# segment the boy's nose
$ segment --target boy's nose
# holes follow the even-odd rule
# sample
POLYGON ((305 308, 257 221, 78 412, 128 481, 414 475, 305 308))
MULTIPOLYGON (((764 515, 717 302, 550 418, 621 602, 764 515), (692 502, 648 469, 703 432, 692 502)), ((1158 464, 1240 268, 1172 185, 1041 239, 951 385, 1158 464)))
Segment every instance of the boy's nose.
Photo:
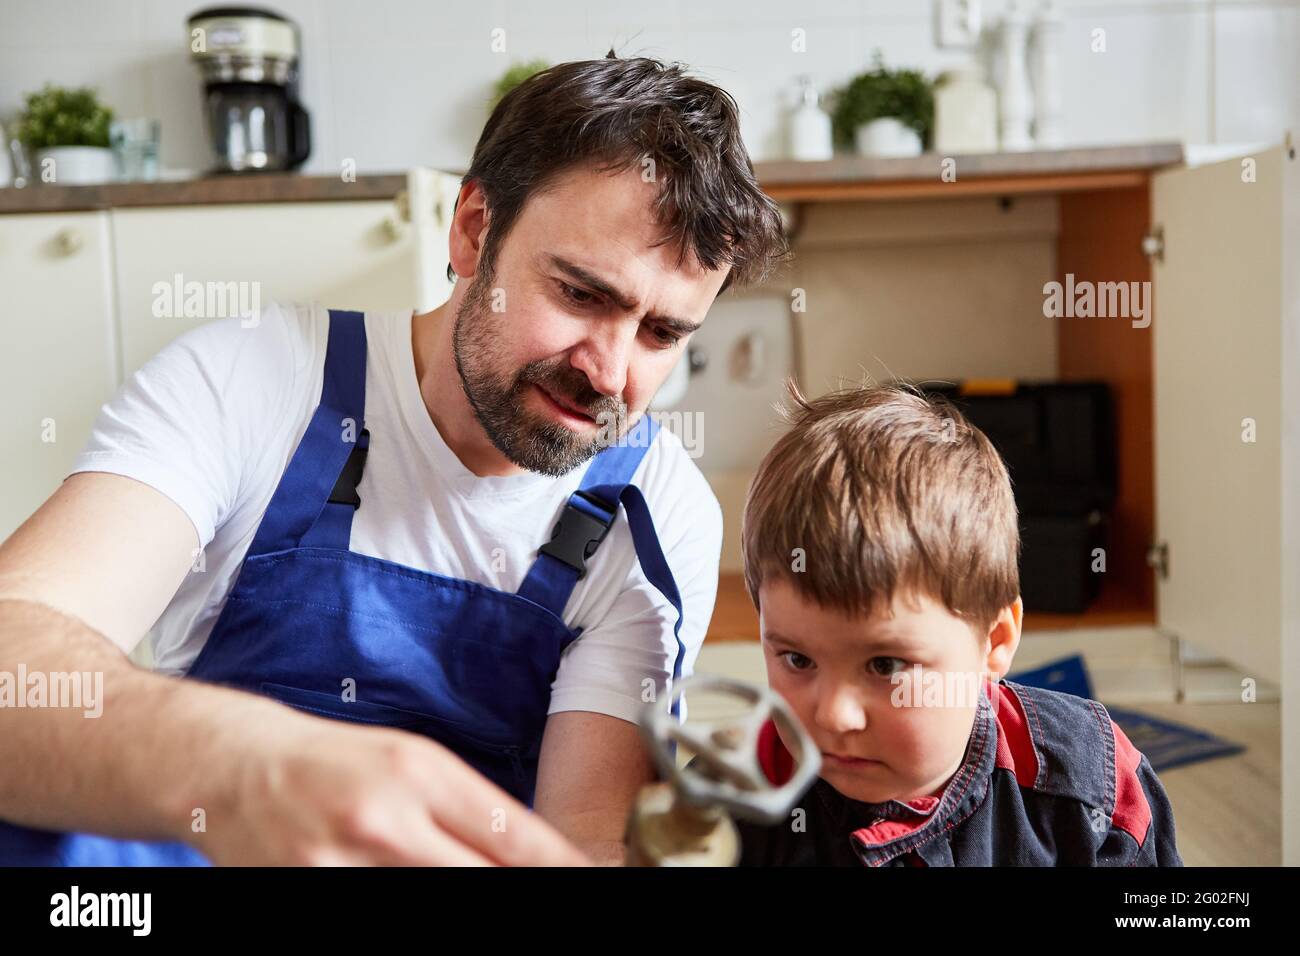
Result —
POLYGON ((820 694, 814 716, 815 721, 820 728, 832 733, 841 734, 864 730, 868 724, 866 712, 854 688, 846 685, 840 685, 820 694))

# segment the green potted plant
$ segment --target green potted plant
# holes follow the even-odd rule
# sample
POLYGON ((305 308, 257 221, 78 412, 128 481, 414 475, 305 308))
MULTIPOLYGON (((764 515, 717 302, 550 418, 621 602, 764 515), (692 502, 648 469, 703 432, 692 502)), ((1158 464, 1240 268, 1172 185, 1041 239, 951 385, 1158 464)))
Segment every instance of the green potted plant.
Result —
POLYGON ((917 155, 930 144, 934 114, 933 84, 921 72, 907 69, 890 70, 885 67, 881 55, 877 50, 872 69, 853 78, 849 83, 833 92, 831 102, 833 132, 837 143, 845 147, 855 147, 860 154, 876 156, 904 156, 917 155))
POLYGON ((39 91, 26 94, 24 107, 19 116, 16 136, 34 156, 33 179, 61 184, 80 184, 106 182, 115 178, 114 163, 109 138, 113 112, 101 103, 93 87, 65 88, 48 84, 39 91))

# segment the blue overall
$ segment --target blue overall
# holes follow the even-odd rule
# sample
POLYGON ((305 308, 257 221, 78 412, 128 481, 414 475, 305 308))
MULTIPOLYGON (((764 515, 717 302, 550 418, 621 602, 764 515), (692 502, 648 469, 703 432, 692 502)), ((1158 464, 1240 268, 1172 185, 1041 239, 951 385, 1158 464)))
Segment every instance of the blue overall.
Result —
MULTIPOLYGON (((676 608, 674 680, 680 677, 683 658, 681 601, 642 493, 630 481, 659 427, 645 415, 622 442, 595 455, 517 592, 508 592, 350 551, 350 532, 370 433, 364 429, 366 340, 362 314, 331 310, 321 402, 276 489, 217 622, 186 676, 266 695, 311 714, 410 731, 437 740, 521 802, 531 807, 551 688, 563 651, 581 632, 564 624, 561 613, 589 561, 623 506, 644 575, 676 608)), ((0 822, 0 865, 205 865, 208 859, 185 843, 122 840, 98 835, 34 830, 0 822)))

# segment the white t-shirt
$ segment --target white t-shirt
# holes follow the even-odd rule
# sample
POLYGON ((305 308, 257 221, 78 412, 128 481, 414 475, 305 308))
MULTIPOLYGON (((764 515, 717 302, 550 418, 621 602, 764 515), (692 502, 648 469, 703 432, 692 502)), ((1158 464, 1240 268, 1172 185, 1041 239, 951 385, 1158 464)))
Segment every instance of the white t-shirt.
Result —
MULTIPOLYGON (((271 304, 246 328, 239 317, 212 321, 177 337, 141 368, 101 410, 90 439, 69 472, 109 471, 147 483, 173 500, 191 517, 203 550, 199 569, 191 571, 149 633, 157 670, 180 675, 194 662, 216 621, 270 499, 321 398, 329 314, 323 305, 271 304)), ((351 534, 352 551, 514 592, 551 533, 561 504, 578 487, 585 465, 558 479, 530 472, 502 477, 478 477, 466 468, 442 439, 422 400, 414 367, 410 313, 366 313, 367 361, 365 420, 371 439, 351 534)), ((642 573, 623 510, 566 603, 563 620, 584 632, 566 648, 553 686, 549 711, 594 711, 634 722, 643 704, 647 677, 661 695, 670 685, 677 646, 672 632, 677 612, 642 573)), ((683 600, 683 677, 691 672, 714 607, 723 530, 721 509, 707 482, 675 434, 662 426, 633 478, 648 503, 667 560, 683 600)))

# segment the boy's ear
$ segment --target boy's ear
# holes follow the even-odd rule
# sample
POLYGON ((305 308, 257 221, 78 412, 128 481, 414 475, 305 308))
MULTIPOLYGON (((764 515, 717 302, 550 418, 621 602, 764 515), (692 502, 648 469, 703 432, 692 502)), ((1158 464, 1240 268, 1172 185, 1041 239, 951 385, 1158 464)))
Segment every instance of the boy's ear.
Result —
POLYGON ((1001 679, 1010 670, 1020 639, 1023 616, 1023 602, 1018 596, 1012 604, 1002 609, 997 618, 990 626, 987 637, 987 652, 985 668, 990 678, 995 681, 1001 679))

